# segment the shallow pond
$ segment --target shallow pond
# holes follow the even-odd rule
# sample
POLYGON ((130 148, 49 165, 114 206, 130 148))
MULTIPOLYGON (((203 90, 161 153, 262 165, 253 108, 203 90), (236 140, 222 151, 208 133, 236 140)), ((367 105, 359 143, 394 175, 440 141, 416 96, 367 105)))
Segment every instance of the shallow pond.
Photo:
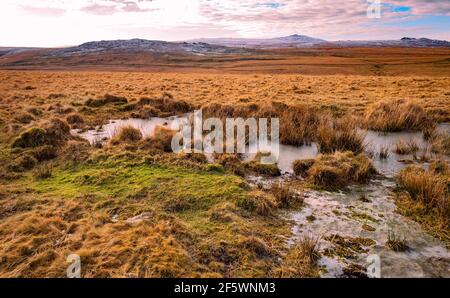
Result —
MULTIPOLYGON (((415 155, 419 156, 425 151, 428 157, 431 155, 430 144, 424 139, 422 132, 405 132, 383 133, 372 131, 365 131, 365 142, 367 150, 372 156, 373 162, 379 173, 389 177, 393 176, 409 164, 403 161, 414 162, 414 155, 399 155, 393 152, 397 143, 402 142, 408 143, 413 142, 419 147, 419 151, 415 155), (387 157, 383 159, 379 157, 379 152, 385 148, 389 153, 387 157)), ((112 120, 107 124, 97 127, 93 130, 83 131, 75 130, 72 132, 86 139, 92 144, 105 141, 111 138, 120 131, 120 129, 126 126, 131 126, 140 130, 144 137, 148 137, 153 134, 157 126, 163 126, 170 129, 178 130, 180 126, 180 117, 159 118, 155 117, 150 119, 139 119, 133 118, 122 120, 112 120)), ((293 173, 293 167, 292 163, 296 160, 314 158, 319 155, 318 148, 316 143, 302 146, 280 145, 278 165, 282 173, 293 173)), ((445 123, 438 126, 437 131, 440 133, 450 133, 450 123, 445 123)), ((245 153, 242 158, 246 161, 253 160, 256 154, 245 153)), ((256 152, 256 146, 247 146, 246 152, 256 152)), ((271 148, 259 148, 266 152, 271 148)), ((210 154, 208 160, 213 161, 210 154)))
MULTIPOLYGON (((431 157, 430 145, 420 132, 381 133, 372 131, 365 131, 366 135, 365 139, 366 149, 373 160, 375 167, 382 176, 365 185, 355 186, 344 192, 322 192, 310 190, 300 192, 304 196, 305 206, 299 210, 288 212, 283 215, 292 223, 292 237, 287 240, 287 245, 291 245, 301 237, 307 235, 325 236, 333 234, 345 237, 372 239, 374 244, 360 247, 358 251, 352 251, 352 257, 343 257, 338 254, 323 253, 329 250, 334 251, 339 248, 335 242, 322 238, 319 248, 322 254, 319 264, 323 267, 322 277, 339 277, 344 275, 344 269, 354 263, 366 268, 368 255, 378 255, 381 262, 381 273, 383 277, 450 277, 450 253, 443 243, 426 233, 419 224, 396 213, 396 208, 391 192, 395 185, 392 177, 409 164, 403 160, 417 163, 412 155, 399 155, 393 152, 398 142, 414 142, 418 147, 417 157, 425 153, 431 157), (400 237, 405 238, 408 246, 406 252, 395 252, 386 248, 386 242, 390 230, 400 237), (385 148, 389 153, 386 159, 379 158, 379 152, 385 148)), ((115 120, 93 130, 83 132, 73 131, 93 144, 107 140, 114 136, 122 127, 130 125, 141 130, 144 137, 152 135, 158 125, 173 129, 179 129, 179 117, 164 118, 115 120)), ((294 160, 313 158, 319 155, 317 144, 297 147, 286 145, 280 145, 278 165, 281 171, 287 175, 274 179, 268 179, 260 177, 247 177, 251 184, 262 184, 267 186, 276 181, 288 182, 292 178, 293 168, 292 164, 294 160)), ((437 131, 442 134, 450 134, 450 123, 438 125, 437 131)), ((255 158, 255 154, 243 154, 243 160, 251 160, 255 158)), ((248 152, 255 148, 247 147, 248 152)), ((418 163, 424 167, 427 163, 418 163)))
POLYGON ((104 142, 118 134, 123 127, 131 126, 140 130, 144 138, 146 138, 154 134, 155 130, 157 126, 162 126, 174 130, 179 130, 179 124, 180 117, 175 117, 164 118, 160 118, 156 117, 149 119, 143 119, 133 118, 121 120, 110 120, 107 124, 99 126, 94 129, 85 131, 77 130, 73 130, 72 133, 81 137, 89 141, 91 145, 104 142))
POLYGON ((342 249, 338 244, 322 239, 319 248, 322 252, 322 257, 319 262, 325 269, 322 275, 328 277, 338 277, 343 275, 343 268, 355 263, 365 268, 367 264, 367 257, 371 255, 379 256, 381 263, 381 277, 450 277, 450 253, 443 243, 426 233, 419 224, 396 213, 396 206, 390 195, 390 190, 395 186, 394 182, 383 180, 377 180, 364 187, 352 187, 350 191, 337 193, 310 191, 303 193, 306 205, 301 211, 291 212, 286 216, 293 221, 292 231, 294 236, 290 241, 292 242, 305 235, 326 235, 337 234, 343 237, 359 237, 375 241, 374 245, 362 246, 362 251, 350 251, 355 257, 345 258, 338 255, 328 255, 323 253, 327 249, 342 249), (403 252, 394 252, 386 247, 389 232, 394 232, 396 236, 405 239, 408 246, 407 250, 403 252), (308 221, 312 214, 315 219, 308 221), (366 230, 369 225, 371 230, 366 230), (361 200, 362 195, 365 199, 361 200))

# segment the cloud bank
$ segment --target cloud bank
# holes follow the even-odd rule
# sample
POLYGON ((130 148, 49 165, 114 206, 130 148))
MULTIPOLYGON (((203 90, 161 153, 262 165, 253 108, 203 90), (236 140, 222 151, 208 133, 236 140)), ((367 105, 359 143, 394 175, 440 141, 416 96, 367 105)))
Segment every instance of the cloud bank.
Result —
POLYGON ((60 45, 73 44, 93 39, 128 38, 137 37, 153 39, 180 40, 203 37, 273 37, 298 33, 331 40, 344 39, 389 39, 407 36, 449 39, 448 29, 450 25, 450 1, 422 0, 380 0, 381 18, 367 18, 367 9, 374 0, 180 0, 4 0, 0 2, 0 21, 4 28, 9 28, 9 32, 0 32, 0 40, 9 44, 29 42, 35 42, 40 45, 55 44, 59 41, 60 45))

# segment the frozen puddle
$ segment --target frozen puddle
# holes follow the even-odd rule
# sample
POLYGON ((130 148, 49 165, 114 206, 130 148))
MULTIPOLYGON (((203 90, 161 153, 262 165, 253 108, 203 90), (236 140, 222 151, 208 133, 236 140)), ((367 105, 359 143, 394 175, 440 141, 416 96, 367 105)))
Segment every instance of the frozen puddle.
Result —
POLYGON ((367 264, 367 258, 372 255, 379 256, 381 263, 381 277, 450 277, 450 253, 441 242, 428 234, 416 223, 396 213, 396 207, 393 200, 389 195, 389 190, 396 186, 393 182, 386 180, 377 180, 364 187, 353 187, 351 191, 338 193, 311 191, 304 192, 305 206, 299 211, 289 213, 287 217, 293 222, 292 231, 293 236, 289 241, 289 245, 306 235, 321 236, 320 249, 322 256, 318 264, 323 266, 322 277, 336 277, 345 276, 344 269, 355 263, 365 269, 367 264), (396 236, 406 240, 408 248, 405 252, 394 252, 386 247, 389 232, 393 232, 396 236), (351 246, 349 238, 357 238, 362 239, 362 245, 351 246), (342 239, 346 240, 346 245, 342 245, 342 239))

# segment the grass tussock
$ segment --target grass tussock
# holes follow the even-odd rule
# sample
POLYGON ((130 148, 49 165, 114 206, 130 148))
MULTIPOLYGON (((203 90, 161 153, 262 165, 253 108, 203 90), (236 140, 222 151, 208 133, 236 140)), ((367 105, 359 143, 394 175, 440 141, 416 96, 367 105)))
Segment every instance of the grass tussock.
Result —
POLYGON ((161 97, 155 98, 142 97, 137 104, 138 107, 150 107, 160 115, 161 112, 164 113, 175 114, 192 112, 196 107, 183 100, 174 99, 170 93, 164 93, 161 97))
POLYGON ((134 143, 139 142, 143 138, 142 134, 140 130, 131 126, 126 126, 121 128, 117 135, 115 135, 111 141, 111 144, 115 145, 122 143, 134 143))
POLYGON ((413 140, 412 140, 408 142, 402 141, 397 142, 395 146, 394 151, 395 153, 401 155, 416 154, 419 150, 420 149, 418 143, 413 140))
POLYGON ((436 165, 431 168, 434 170, 425 170, 419 167, 414 166, 410 166, 400 172, 397 178, 398 183, 402 190, 408 192, 412 199, 417 200, 422 202, 431 209, 434 209, 444 215, 450 215, 450 200, 447 182, 449 173, 446 170, 444 174, 435 174, 436 165))
MULTIPOLYGON (((315 137, 316 131, 319 121, 319 115, 316 109, 302 105, 288 105, 277 102, 273 102, 269 105, 265 104, 251 104, 231 106, 232 105, 223 105, 215 103, 206 105, 202 107, 203 117, 215 117, 223 119, 228 118, 241 118, 245 119, 252 118, 279 118, 279 133, 280 143, 290 145, 294 145, 299 146, 313 141, 315 137)), ((270 120, 268 125, 270 126, 270 120)))
POLYGON ((236 154, 221 154, 216 156, 215 155, 215 160, 220 164, 226 169, 230 171, 234 174, 239 176, 244 177, 246 173, 245 166, 241 161, 236 154))
POLYGON ((22 133, 14 140, 12 144, 12 148, 33 148, 46 145, 57 146, 61 146, 71 138, 70 129, 69 125, 65 121, 58 118, 54 118, 44 124, 43 127, 33 127, 27 130, 22 133))
POLYGON ((274 197, 279 208, 287 208, 298 207, 302 205, 303 203, 303 199, 301 195, 296 192, 290 187, 287 185, 279 183, 276 183, 272 185, 270 190, 274 197))
POLYGON ((396 201, 399 208, 399 211, 402 215, 407 216, 422 224, 426 230, 450 245, 450 204, 449 181, 450 174, 447 163, 444 160, 431 164, 428 170, 413 166, 406 168, 399 173, 397 177, 399 188, 396 201))
POLYGON ((407 130, 424 130, 434 126, 432 120, 423 108, 423 107, 411 101, 405 100, 384 100, 373 104, 368 107, 365 113, 366 126, 370 129, 380 131, 391 132, 407 130))
POLYGON ((67 123, 73 128, 75 129, 82 128, 85 122, 83 117, 77 113, 70 113, 66 118, 67 123))
POLYGON ((315 159, 306 159, 302 160, 298 160, 294 161, 293 166, 294 173, 298 176, 303 176, 304 178, 311 167, 312 167, 315 162, 315 159))
POLYGON ((436 136, 431 140, 432 146, 431 150, 435 153, 443 154, 449 156, 450 156, 450 135, 440 134, 436 136))
POLYGON ((238 206, 250 212, 252 212, 262 216, 271 216, 276 209, 276 203, 273 198, 273 197, 263 192, 258 190, 253 190, 249 195, 238 200, 238 206))
POLYGON ((176 133, 176 131, 171 130, 161 126, 157 126, 155 130, 154 135, 147 139, 146 143, 150 145, 150 147, 155 148, 161 151, 166 152, 173 152, 172 149, 172 141, 173 137, 176 133))
POLYGON ((386 247, 396 252, 403 252, 409 249, 405 238, 402 237, 397 235, 394 231, 390 230, 388 232, 388 238, 386 243, 386 247))
POLYGON ((339 189, 344 187, 351 183, 364 183, 374 175, 376 171, 370 159, 363 154, 356 155, 351 152, 337 152, 333 154, 323 155, 318 157, 307 173, 310 182, 326 189, 339 189))
POLYGON ((338 151, 351 151, 355 153, 361 153, 364 149, 364 142, 365 134, 357 130, 356 121, 348 117, 343 117, 345 118, 335 120, 327 119, 323 121, 318 127, 317 132, 317 141, 320 153, 332 153, 338 151))
POLYGON ((291 247, 285 259, 284 263, 281 267, 279 271, 280 277, 285 278, 296 278, 319 277, 319 272, 317 262, 320 257, 320 252, 319 254, 318 249, 320 238, 311 236, 304 236, 295 244, 291 247))
POLYGON ((277 177, 281 175, 281 172, 277 165, 278 164, 264 164, 257 161, 251 161, 249 162, 245 162, 244 164, 246 171, 251 173, 253 174, 266 176, 273 177, 277 177))
POLYGON ((85 104, 87 106, 93 108, 98 108, 109 104, 118 105, 123 105, 129 102, 128 101, 125 97, 116 96, 108 94, 105 94, 102 98, 96 99, 88 99, 85 104))
POLYGON ((47 179, 51 177, 52 177, 53 168, 51 165, 45 164, 35 169, 33 174, 36 179, 47 179))
POLYGON ((390 154, 389 149, 389 147, 387 146, 385 146, 381 148, 380 149, 378 153, 378 157, 383 160, 384 159, 388 159, 390 154))

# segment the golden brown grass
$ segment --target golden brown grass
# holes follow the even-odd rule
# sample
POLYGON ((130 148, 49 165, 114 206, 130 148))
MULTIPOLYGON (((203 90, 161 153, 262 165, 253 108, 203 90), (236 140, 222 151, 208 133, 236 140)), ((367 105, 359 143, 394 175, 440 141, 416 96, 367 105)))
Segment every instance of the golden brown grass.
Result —
POLYGON ((400 186, 404 191, 408 192, 412 199, 417 200, 422 202, 431 209, 435 209, 440 213, 447 216, 450 215, 450 205, 449 194, 447 186, 447 180, 448 172, 441 175, 429 170, 428 171, 424 170, 419 167, 411 166, 401 171, 397 178, 400 186))
POLYGON ((407 242, 405 238, 403 238, 395 233, 394 231, 390 230, 388 232, 388 239, 386 243, 386 246, 390 249, 396 252, 402 252, 407 250, 408 248, 407 242))
POLYGON ((318 186, 328 189, 337 189, 345 187, 351 183, 361 183, 365 182, 373 176, 376 172, 371 160, 363 154, 356 155, 351 152, 336 152, 333 154, 323 155, 319 156, 307 172, 308 180, 318 186))
POLYGON ((294 189, 285 184, 278 183, 274 183, 271 187, 270 191, 274 196, 278 207, 283 208, 300 207, 303 203, 303 199, 301 195, 297 193, 294 189))
POLYGON ((386 131, 419 130, 423 130, 428 129, 433 126, 432 120, 423 108, 423 107, 411 101, 405 100, 384 100, 373 104, 368 107, 365 116, 368 128, 380 131, 386 131))
POLYGON ((400 155, 415 154, 419 151, 419 145, 413 140, 412 140, 408 142, 402 141, 400 141, 395 145, 394 152, 400 155))
POLYGON ((338 151, 351 151, 357 153, 361 153, 364 149, 364 141, 365 135, 357 130, 357 124, 354 119, 348 117, 336 120, 326 119, 318 126, 317 133, 317 141, 320 153, 332 153, 338 151))
MULTIPOLYGON (((433 116, 441 121, 450 120, 449 108, 448 102, 450 98, 449 78, 445 77, 355 76, 324 75, 320 76, 296 75, 240 74, 170 73, 85 72, 43 71, 0 71, 0 78, 2 82, 0 87, 3 113, 12 115, 21 109, 25 110, 32 106, 38 106, 48 118, 48 107, 61 104, 59 111, 63 112, 66 107, 83 105, 90 98, 102 98, 106 93, 125 98, 131 103, 137 103, 141 97, 158 98, 168 91, 175 99, 184 100, 193 105, 200 106, 211 103, 220 103, 232 106, 244 103, 266 104, 273 101, 294 105, 303 104, 328 110, 334 110, 341 113, 346 111, 362 115, 368 106, 383 99, 407 99, 417 103, 433 116), (35 90, 23 90, 24 85, 33 85, 35 90), (297 92, 302 89, 308 92, 297 92)), ((105 115, 99 115, 86 106, 82 111, 84 120, 89 124, 100 122, 105 115)), ((114 106, 106 105, 101 109, 107 109, 110 114, 105 120, 113 118, 118 113, 114 106)), ((51 112, 59 112, 55 107, 51 112)))
POLYGON ((304 236, 296 243, 292 246, 285 258, 285 262, 279 270, 280 277, 287 278, 299 278, 318 277, 318 271, 317 260, 321 257, 318 251, 318 247, 320 239, 319 237, 308 236, 304 236))
POLYGON ((111 141, 112 144, 115 144, 123 142, 128 143, 135 143, 141 140, 143 136, 139 129, 135 128, 131 126, 124 126, 126 127, 122 127, 118 133, 111 141))
POLYGON ((299 176, 301 176, 305 177, 307 174, 308 170, 312 167, 315 162, 315 159, 306 159, 304 160, 298 160, 294 161, 293 166, 294 173, 299 176))
MULTIPOLYGON (((183 113, 197 107, 219 103, 224 114, 251 116, 281 116, 283 143, 302 144, 314 140, 322 112, 337 117, 347 114, 363 115, 367 107, 381 98, 410 99, 424 107, 427 113, 439 120, 449 120, 449 81, 448 77, 329 76, 249 74, 176 73, 31 71, 0 71, 0 183, 0 277, 63 277, 67 266, 66 257, 71 253, 81 254, 83 265, 83 276, 124 277, 257 277, 278 276, 277 270, 284 267, 283 276, 317 276, 316 256, 305 243, 286 253, 285 239, 291 234, 286 222, 278 217, 276 211, 282 205, 291 205, 292 193, 283 187, 273 191, 251 190, 240 178, 232 174, 244 175, 251 168, 263 173, 275 173, 275 169, 254 164, 244 165, 234 156, 224 155, 217 161, 226 171, 210 171, 206 169, 204 156, 176 155, 168 152, 172 132, 162 130, 153 137, 130 144, 94 148, 85 142, 68 136, 69 124, 86 130, 105 123, 110 119, 121 119, 136 115, 140 117, 164 116, 183 113), (116 160, 118 164, 109 168, 102 162, 116 160), (141 222, 127 221, 143 214, 141 222), (7 166, 18 167, 19 173, 11 172, 7 166), (10 148, 17 139, 16 148, 10 148)), ((339 162, 320 160, 312 176, 322 176, 322 165, 340 177, 346 177, 338 187, 356 179, 362 181, 368 178, 371 167, 363 157, 343 155, 339 162)), ((435 165, 433 173, 441 171, 442 167, 435 165)), ((422 202, 408 198, 408 203, 414 204, 422 202)))
POLYGON ((448 167, 445 161, 432 163, 428 171, 415 166, 411 166, 401 171, 397 178, 401 193, 400 191, 397 195, 397 202, 401 214, 412 218, 420 223, 429 231, 434 235, 445 241, 449 246, 450 240, 449 230, 450 226, 450 197, 448 185, 450 174, 448 167))

